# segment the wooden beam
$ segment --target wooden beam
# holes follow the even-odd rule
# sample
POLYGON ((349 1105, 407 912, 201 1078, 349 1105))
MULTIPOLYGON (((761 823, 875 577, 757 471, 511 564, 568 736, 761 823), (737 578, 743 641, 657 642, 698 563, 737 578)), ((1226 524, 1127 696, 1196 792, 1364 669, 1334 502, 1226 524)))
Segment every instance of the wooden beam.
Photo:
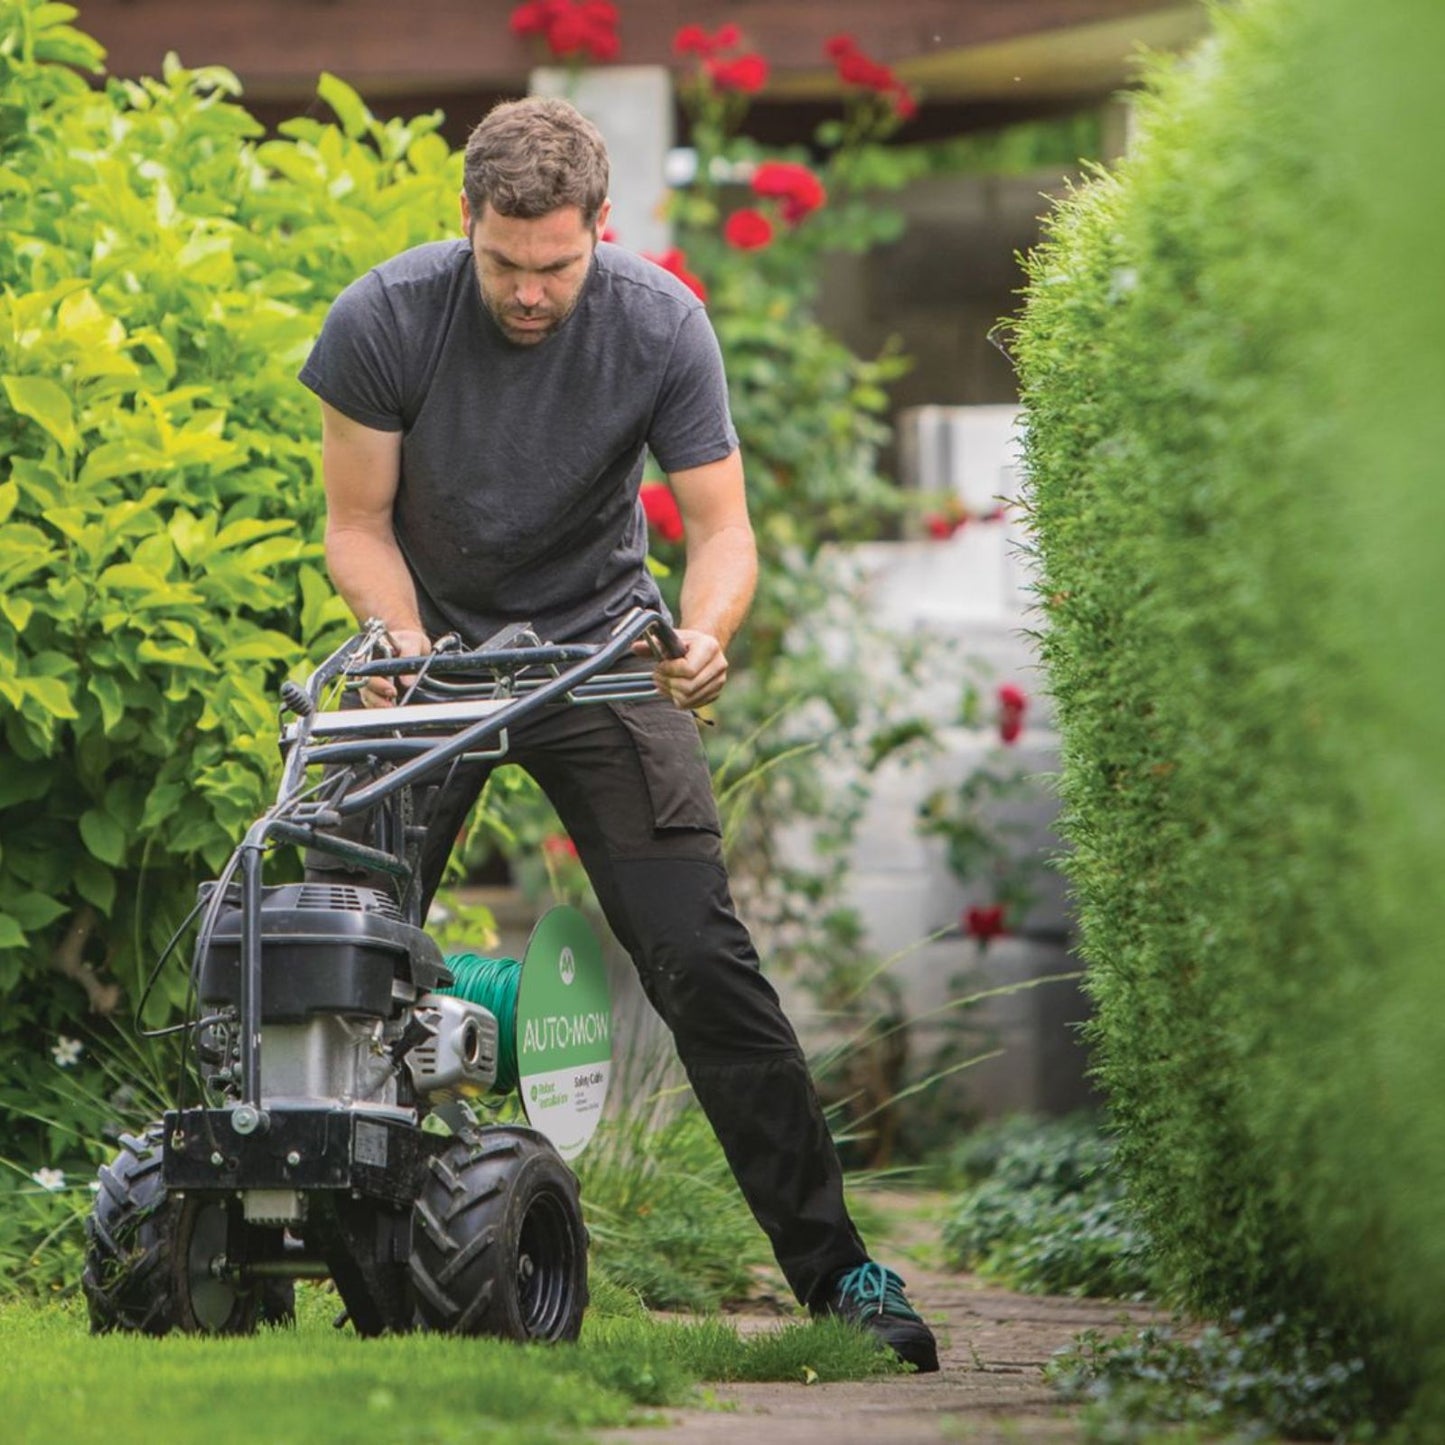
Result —
MULTIPOLYGON (((256 98, 309 95, 321 70, 331 70, 373 96, 401 90, 522 90, 529 70, 543 58, 535 44, 512 35, 508 24, 515 0, 182 0, 83 0, 79 24, 107 46, 112 73, 129 76, 158 73, 165 53, 174 50, 186 65, 221 64, 235 71, 256 98)), ((1118 22, 1126 37, 1131 25, 1167 10, 1204 14, 1197 0, 894 0, 890 5, 874 0, 619 0, 623 64, 677 64, 670 43, 680 25, 697 22, 712 30, 729 21, 742 27, 747 44, 767 55, 782 94, 798 81, 827 85, 831 73, 820 49, 826 36, 851 32, 871 56, 891 64, 910 63, 1105 22, 1118 22)))

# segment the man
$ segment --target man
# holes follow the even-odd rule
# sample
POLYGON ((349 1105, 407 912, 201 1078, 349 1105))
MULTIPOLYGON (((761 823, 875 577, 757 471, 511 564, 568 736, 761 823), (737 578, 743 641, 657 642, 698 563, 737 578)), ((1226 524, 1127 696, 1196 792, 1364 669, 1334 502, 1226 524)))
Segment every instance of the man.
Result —
MULTIPOLYGON (((871 1262, 843 1204, 841 1169, 796 1039, 733 907, 722 859, 718 817, 692 711, 717 699, 727 680, 726 648, 744 618, 756 581, 756 557, 719 350, 702 304, 667 272, 598 239, 608 219, 608 159, 600 134, 565 101, 537 97, 496 107, 469 137, 460 212, 465 240, 419 246, 370 271, 340 296, 300 377, 322 400, 328 568, 357 618, 383 618, 404 654, 422 653, 444 632, 475 646, 509 623, 526 620, 548 642, 601 641, 632 608, 662 606, 646 564, 646 525, 637 496, 646 448, 667 472, 685 524, 686 564, 678 632, 686 655, 656 665, 657 699, 551 710, 513 730, 508 756, 537 778, 574 841, 610 926, 631 955, 649 998, 671 1030, 694 1091, 791 1286, 812 1312, 852 1318, 923 1370, 938 1369, 935 1342, 892 1273, 871 1262)), ((457 770, 431 813, 421 858, 423 909, 431 899, 457 831, 487 775, 480 764, 457 770)))

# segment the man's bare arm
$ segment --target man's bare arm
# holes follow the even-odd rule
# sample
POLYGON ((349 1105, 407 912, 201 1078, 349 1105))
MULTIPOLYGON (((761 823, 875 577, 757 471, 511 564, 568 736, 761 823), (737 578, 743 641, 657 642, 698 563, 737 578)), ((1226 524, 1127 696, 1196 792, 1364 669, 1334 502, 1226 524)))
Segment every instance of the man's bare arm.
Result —
POLYGON ((729 457, 704 466, 671 474, 669 478, 684 525, 685 559, 679 635, 687 649, 686 657, 661 663, 655 671, 659 687, 681 708, 696 709, 714 700, 726 685, 728 664, 725 650, 741 625, 753 597, 757 576, 756 546, 747 511, 741 454, 736 450, 729 457))
MULTIPOLYGON (((394 535, 392 513, 400 475, 401 434, 364 427, 322 401, 323 428, 322 463, 327 505, 325 552, 328 569, 336 588, 358 619, 382 618, 403 652, 425 653, 431 647, 421 624, 414 584, 394 535)), ((376 678, 370 686, 379 701, 389 701, 396 693, 390 682, 376 678)))

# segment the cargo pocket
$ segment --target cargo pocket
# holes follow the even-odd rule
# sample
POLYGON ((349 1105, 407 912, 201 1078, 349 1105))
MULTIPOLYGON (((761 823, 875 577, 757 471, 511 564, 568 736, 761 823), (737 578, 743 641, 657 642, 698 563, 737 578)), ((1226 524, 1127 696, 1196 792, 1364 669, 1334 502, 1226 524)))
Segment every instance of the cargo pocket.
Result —
POLYGON ((627 731, 637 752, 648 795, 654 831, 699 830, 720 836, 721 828, 709 771, 694 718, 665 700, 608 705, 627 731))

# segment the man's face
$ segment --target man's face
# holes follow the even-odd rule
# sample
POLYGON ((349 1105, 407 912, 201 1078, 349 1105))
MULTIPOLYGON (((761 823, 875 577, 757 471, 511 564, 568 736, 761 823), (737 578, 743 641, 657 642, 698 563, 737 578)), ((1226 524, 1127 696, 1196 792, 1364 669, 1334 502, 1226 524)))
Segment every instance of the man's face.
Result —
POLYGON ((461 204, 462 226, 471 246, 481 299, 509 341, 522 346, 535 345, 550 336, 573 310, 580 296, 597 239, 605 225, 611 202, 604 202, 593 228, 584 227, 579 207, 567 206, 534 219, 504 217, 488 206, 474 216, 463 193, 461 204))

